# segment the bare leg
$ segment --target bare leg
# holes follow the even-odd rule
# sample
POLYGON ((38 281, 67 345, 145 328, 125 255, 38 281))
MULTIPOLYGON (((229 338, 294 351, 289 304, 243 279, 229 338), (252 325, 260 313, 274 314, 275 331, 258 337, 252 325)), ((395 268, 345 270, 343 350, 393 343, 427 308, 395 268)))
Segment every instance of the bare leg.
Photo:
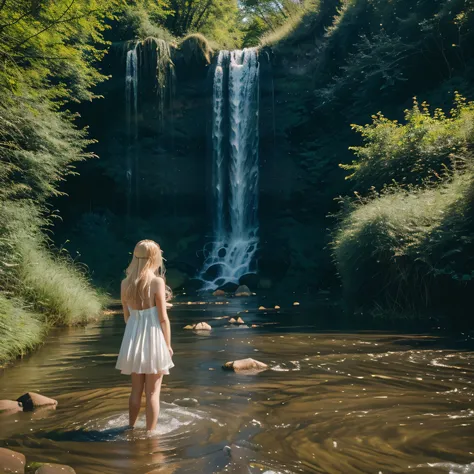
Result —
POLYGON ((146 428, 149 432, 155 430, 158 420, 160 408, 160 397, 161 387, 163 376, 162 374, 146 374, 145 384, 146 400, 146 428))
POLYGON ((132 388, 129 400, 129 426, 134 427, 136 421, 141 407, 141 400, 143 392, 145 381, 145 374, 132 373, 131 377, 132 383, 132 388))

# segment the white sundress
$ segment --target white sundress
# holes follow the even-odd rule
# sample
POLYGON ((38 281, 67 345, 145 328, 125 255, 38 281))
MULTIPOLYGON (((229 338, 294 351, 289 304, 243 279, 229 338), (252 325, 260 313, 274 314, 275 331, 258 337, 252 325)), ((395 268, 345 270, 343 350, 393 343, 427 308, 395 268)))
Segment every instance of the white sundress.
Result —
POLYGON ((129 375, 132 373, 143 374, 161 374, 169 375, 169 371, 174 365, 168 348, 166 343, 159 319, 157 307, 155 306, 147 309, 140 310, 129 308, 130 316, 127 322, 121 346, 116 365, 116 369, 120 370, 122 374, 129 375))

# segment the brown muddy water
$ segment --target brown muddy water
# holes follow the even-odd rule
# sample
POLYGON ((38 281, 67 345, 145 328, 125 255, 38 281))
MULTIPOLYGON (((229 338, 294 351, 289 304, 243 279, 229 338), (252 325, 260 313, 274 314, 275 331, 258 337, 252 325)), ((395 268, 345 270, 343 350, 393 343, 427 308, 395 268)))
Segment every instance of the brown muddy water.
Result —
POLYGON ((72 465, 79 474, 140 473, 326 473, 331 474, 380 473, 474 473, 474 353, 430 336, 374 332, 321 330, 315 321, 324 321, 327 328, 334 316, 329 306, 284 308, 280 311, 259 311, 254 299, 200 303, 177 302, 171 312, 175 367, 165 381, 158 432, 147 436, 142 415, 135 431, 126 431, 129 379, 114 369, 124 327, 122 315, 109 316, 93 326, 56 331, 44 347, 28 358, 5 370, 0 377, 0 398, 15 398, 27 391, 36 391, 59 400, 58 409, 0 417, 0 446, 9 447, 26 454, 28 461, 57 462, 72 465), (269 363, 270 369, 257 375, 240 375, 223 371, 220 366, 228 360, 250 357, 269 363), (184 324, 208 320, 214 331, 206 335, 183 330, 184 324), (262 325, 257 328, 228 327, 226 316, 234 316, 240 311, 246 323, 262 325))

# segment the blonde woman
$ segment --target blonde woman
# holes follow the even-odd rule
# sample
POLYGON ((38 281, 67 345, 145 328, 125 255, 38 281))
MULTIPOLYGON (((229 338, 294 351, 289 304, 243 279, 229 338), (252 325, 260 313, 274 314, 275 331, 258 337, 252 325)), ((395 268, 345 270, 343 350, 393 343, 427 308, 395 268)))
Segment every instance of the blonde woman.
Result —
POLYGON ((169 369, 173 367, 170 324, 167 312, 167 301, 171 296, 171 292, 165 283, 162 250, 156 242, 149 240, 143 240, 136 245, 131 262, 126 272, 126 277, 121 284, 121 296, 126 326, 116 366, 122 374, 131 375, 132 387, 129 403, 129 426, 133 429, 140 410, 142 394, 144 389, 146 394, 146 429, 151 431, 156 429, 160 407, 160 394, 163 375, 169 375, 169 369))

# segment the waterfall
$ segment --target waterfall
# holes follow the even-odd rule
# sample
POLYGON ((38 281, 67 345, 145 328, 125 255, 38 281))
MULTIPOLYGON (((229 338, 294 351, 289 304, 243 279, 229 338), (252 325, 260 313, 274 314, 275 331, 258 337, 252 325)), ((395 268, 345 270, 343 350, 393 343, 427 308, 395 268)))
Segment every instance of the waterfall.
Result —
POLYGON ((136 143, 138 136, 138 57, 137 50, 139 42, 134 47, 127 52, 126 57, 125 92, 126 121, 127 127, 127 161, 126 165, 127 193, 127 216, 130 216, 132 205, 132 195, 133 189, 132 180, 134 175, 137 182, 138 178, 138 156, 136 148, 136 143))
POLYGON ((140 42, 133 43, 131 48, 126 52, 125 71, 125 99, 127 134, 126 171, 127 193, 127 216, 130 217, 133 211, 139 212, 140 198, 140 179, 144 179, 140 175, 140 167, 138 147, 138 123, 139 105, 145 100, 155 104, 155 111, 158 124, 156 131, 157 135, 162 134, 165 129, 164 122, 166 105, 171 109, 172 97, 174 86, 174 66, 171 60, 170 46, 165 40, 150 37, 140 42), (150 92, 155 98, 147 96, 150 92))
POLYGON ((255 255, 258 247, 258 179, 259 175, 258 158, 259 72, 258 53, 256 49, 245 49, 230 52, 221 50, 218 57, 213 79, 213 110, 212 133, 213 155, 213 193, 215 218, 214 219, 214 240, 205 248, 205 261, 200 276, 205 283, 204 289, 214 289, 228 282, 238 283, 240 277, 248 273, 254 273, 256 269, 255 255))

